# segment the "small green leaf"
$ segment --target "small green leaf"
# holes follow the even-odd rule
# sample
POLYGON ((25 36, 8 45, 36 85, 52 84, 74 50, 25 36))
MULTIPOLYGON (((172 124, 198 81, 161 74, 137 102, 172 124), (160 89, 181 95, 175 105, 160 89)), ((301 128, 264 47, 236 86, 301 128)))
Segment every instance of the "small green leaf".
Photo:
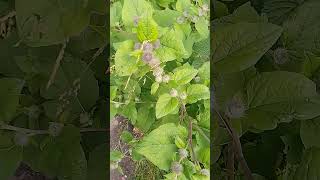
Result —
POLYGON ((209 99, 210 97, 210 92, 208 87, 204 85, 200 84, 191 84, 187 89, 187 102, 191 104, 203 99, 209 99))
POLYGON ((123 142, 128 143, 133 139, 133 135, 129 132, 128 131, 124 131, 122 132, 120 137, 123 142))
POLYGON ((190 66, 187 66, 180 68, 178 71, 174 72, 173 78, 176 82, 177 84, 182 85, 189 83, 197 74, 198 72, 197 70, 190 66))
POLYGON ((137 29, 137 36, 140 42, 147 41, 145 40, 151 41, 155 41, 158 37, 158 26, 155 21, 151 18, 144 18, 139 21, 137 29))
POLYGON ((154 82, 151 87, 151 93, 152 95, 156 93, 159 87, 159 83, 158 82, 154 82))
POLYGON ((112 150, 110 153, 110 161, 117 162, 121 161, 121 160, 124 156, 120 151, 116 150, 112 150))

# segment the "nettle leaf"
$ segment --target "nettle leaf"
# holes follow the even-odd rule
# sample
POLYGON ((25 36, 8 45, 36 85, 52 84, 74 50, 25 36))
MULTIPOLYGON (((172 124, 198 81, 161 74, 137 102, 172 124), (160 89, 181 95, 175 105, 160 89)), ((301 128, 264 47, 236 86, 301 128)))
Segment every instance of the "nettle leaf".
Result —
POLYGON ((121 112, 118 113, 120 113, 126 117, 128 117, 131 121, 132 124, 135 124, 137 119, 137 110, 134 102, 130 102, 130 103, 126 105, 121 108, 121 112))
POLYGON ((246 87, 247 105, 247 110, 242 120, 244 124, 259 130, 274 129, 279 122, 289 122, 294 119, 308 119, 316 117, 319 115, 319 107, 314 105, 319 103, 317 96, 315 84, 313 82, 302 75, 297 73, 280 71, 273 72, 268 72, 262 73, 249 81, 246 87))
POLYGON ((151 87, 151 94, 155 94, 156 93, 158 89, 160 84, 158 82, 154 82, 151 87))
POLYGON ((168 32, 165 33, 160 39, 161 47, 156 50, 155 51, 155 55, 159 58, 161 62, 165 62, 174 60, 182 57, 186 52, 183 42, 183 40, 177 36, 175 30, 174 31, 173 29, 168 32))
POLYGON ((318 137, 319 137, 320 133, 320 118, 319 117, 309 120, 305 120, 301 122, 301 126, 300 133, 301 139, 305 147, 308 148, 315 147, 320 148, 320 145, 318 137))
POLYGON ((296 8, 297 8, 303 4, 305 0, 269 0, 265 2, 264 1, 262 12, 266 14, 267 14, 269 21, 273 23, 280 24, 281 24, 289 17, 295 12, 296 8))
POLYGON ((153 16, 154 20, 156 21, 159 26, 165 27, 169 27, 173 25, 176 21, 176 18, 180 16, 182 14, 179 12, 175 11, 168 8, 167 8, 163 10, 155 10, 153 16))
POLYGON ((72 125, 68 125, 63 128, 61 133, 58 137, 51 139, 47 139, 47 143, 45 143, 39 155, 39 167, 42 172, 52 176, 57 176, 61 178, 69 179, 73 179, 86 180, 87 172, 87 163, 86 158, 84 152, 80 143, 80 130, 72 125))
POLYGON ((161 95, 160 95, 158 100, 156 104, 156 115, 157 119, 158 119, 167 115, 174 112, 178 107, 179 103, 177 98, 175 97, 173 97, 168 94, 163 94, 161 95))
POLYGON ((277 40, 280 36, 282 31, 281 27, 272 24, 264 23, 238 23, 230 25, 217 27, 214 31, 214 35, 212 41, 213 56, 213 60, 214 66, 216 71, 220 73, 228 73, 240 71, 244 70, 254 65, 264 54, 277 40))
POLYGON ((138 67, 136 63, 137 58, 134 58, 136 57, 130 55, 130 52, 133 51, 134 43, 132 40, 128 40, 123 42, 122 42, 117 50, 116 54, 115 55, 115 67, 117 75, 122 76, 129 76, 134 73, 138 70, 138 67))
POLYGON ((129 28, 134 26, 134 18, 137 17, 151 17, 153 13, 153 8, 149 2, 145 0, 125 0, 123 1, 122 16, 122 20, 125 26, 129 28))
POLYGON ((158 26, 154 20, 152 18, 148 17, 146 18, 144 18, 139 21, 137 29, 137 35, 140 42, 147 41, 145 40, 151 41, 155 41, 158 37, 158 26))
POLYGON ((136 151, 140 154, 144 156, 159 168, 163 170, 167 171, 170 169, 171 163, 173 159, 172 159, 177 151, 178 150, 174 142, 174 138, 177 136, 181 137, 182 139, 186 139, 187 135, 187 131, 185 127, 178 125, 173 124, 175 123, 169 123, 162 125, 152 131, 146 136, 143 139, 136 147, 136 151))
POLYGON ((293 177, 293 180, 307 180, 320 178, 319 168, 320 164, 320 149, 318 148, 310 148, 306 150, 305 151, 302 160, 292 177, 293 177))
POLYGON ((0 107, 0 121, 9 122, 10 122, 13 117, 15 116, 17 108, 19 104, 19 100, 21 91, 24 84, 24 81, 19 79, 11 78, 1 78, 0 81, 1 86, 0 87, 0 100, 1 98, 0 107))
POLYGON ((184 85, 188 83, 197 75, 198 71, 199 70, 194 69, 193 67, 189 65, 190 66, 184 66, 180 67, 177 71, 174 72, 173 79, 176 83, 180 85, 184 85))
POLYGON ((200 84, 191 84, 187 89, 187 102, 191 104, 203 99, 209 99, 210 97, 210 92, 208 87, 204 85, 200 84))
POLYGON ((204 18, 206 17, 202 17, 195 23, 195 27, 198 32, 201 36, 203 38, 207 38, 209 35, 209 22, 204 18))
POLYGON ((122 12, 122 5, 120 1, 118 1, 116 2, 112 4, 111 3, 110 12, 110 26, 113 27, 118 26, 116 25, 120 24, 122 12))
POLYGON ((61 43, 66 39, 71 36, 78 35, 89 24, 90 16, 91 9, 89 9, 88 4, 83 1, 63 1, 59 2, 47 0, 33 0, 26 2, 27 1, 16 0, 15 3, 15 9, 17 13, 17 23, 19 35, 23 41, 27 44, 32 47, 46 46, 61 43))
POLYGON ((13 176, 14 176, 16 170, 19 166, 21 161, 22 161, 22 147, 16 146, 13 142, 13 137, 12 133, 6 133, 1 131, 0 134, 0 169, 1 167, 0 175, 0 179, 8 179, 13 176))
POLYGON ((155 121, 156 120, 154 110, 153 108, 150 108, 150 105, 142 105, 138 110, 137 121, 135 125, 137 128, 143 132, 147 132, 155 121))
MULTIPOLYGON (((107 144, 102 144, 96 147, 90 152, 88 162, 88 175, 87 180, 98 179, 107 179, 107 177, 108 173, 104 170, 107 169, 107 148, 108 150, 107 144)), ((111 157, 110 160, 112 160, 111 157)))

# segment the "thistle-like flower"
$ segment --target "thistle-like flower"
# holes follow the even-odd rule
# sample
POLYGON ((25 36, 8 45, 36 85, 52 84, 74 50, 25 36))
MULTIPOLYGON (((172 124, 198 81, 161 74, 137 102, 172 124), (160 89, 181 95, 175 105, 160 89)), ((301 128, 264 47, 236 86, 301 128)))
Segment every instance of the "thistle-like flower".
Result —
POLYGON ((137 42, 136 44, 135 42, 134 49, 134 50, 138 50, 141 49, 141 43, 137 42))
POLYGON ((142 58, 143 61, 147 63, 148 62, 150 62, 153 58, 153 56, 151 52, 144 52, 142 58))
POLYGON ((163 68, 160 67, 156 67, 153 71, 153 75, 156 76, 161 76, 162 75, 164 71, 163 68))
POLYGON ((183 100, 187 98, 187 94, 184 92, 182 92, 179 97, 181 97, 179 98, 183 100))
POLYGON ((26 146, 29 142, 29 138, 27 134, 21 132, 17 132, 14 137, 14 141, 16 145, 22 146, 26 146))
POLYGON ((273 57, 275 61, 275 63, 280 65, 286 63, 289 59, 289 55, 286 49, 282 48, 276 48, 278 49, 274 50, 273 55, 273 57))
POLYGON ((230 118, 240 118, 244 116, 246 108, 244 103, 240 97, 236 96, 234 96, 228 103, 227 101, 226 110, 226 115, 230 118))
POLYGON ((153 48, 156 49, 160 48, 161 44, 159 39, 157 39, 153 44, 153 48))
POLYGON ((143 43, 143 51, 146 52, 152 52, 153 50, 153 44, 148 42, 147 41, 144 45, 143 43))
POLYGON ((188 151, 185 149, 180 149, 178 150, 180 158, 184 159, 184 158, 188 157, 188 151))
POLYGON ((174 173, 178 175, 183 171, 183 167, 180 163, 175 161, 175 162, 172 163, 171 167, 171 171, 174 173))
POLYGON ((200 174, 206 176, 210 176, 210 173, 208 169, 201 169, 200 172, 200 174))
POLYGON ((164 75, 163 77, 163 81, 164 83, 168 83, 170 80, 170 76, 168 75, 164 75))
POLYGON ((178 91, 177 90, 173 88, 172 90, 171 88, 170 95, 173 97, 177 97, 178 95, 178 91))
POLYGON ((151 61, 148 62, 148 63, 151 68, 155 68, 160 66, 160 62, 159 59, 158 59, 154 57, 151 61))
POLYGON ((177 18, 177 23, 179 24, 183 24, 185 22, 185 18, 182 16, 181 16, 177 18))
POLYGON ((155 82, 161 83, 162 81, 162 76, 160 74, 159 76, 156 76, 155 80, 157 81, 155 82))

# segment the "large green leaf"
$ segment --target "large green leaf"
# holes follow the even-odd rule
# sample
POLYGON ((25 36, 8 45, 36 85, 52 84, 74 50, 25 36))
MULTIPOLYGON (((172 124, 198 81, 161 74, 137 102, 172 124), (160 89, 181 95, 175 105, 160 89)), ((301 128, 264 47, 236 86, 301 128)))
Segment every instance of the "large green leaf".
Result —
POLYGON ((156 115, 157 119, 158 119, 169 114, 173 112, 177 109, 179 103, 177 98, 173 97, 172 97, 168 94, 164 94, 160 95, 156 105, 156 115))
POLYGON ((178 136, 184 139, 187 137, 187 129, 182 126, 178 125, 178 126, 172 123, 168 123, 160 126, 156 129, 151 132, 146 136, 143 139, 137 146, 136 149, 137 152, 145 157, 159 168, 167 171, 170 169, 171 163, 173 159, 172 159, 175 155, 177 148, 174 142, 175 135, 176 136, 178 136))
POLYGON ((1 78, 0 81, 0 100, 1 98, 0 107, 0 121, 9 122, 10 122, 13 117, 15 116, 17 108, 19 104, 20 93, 22 88, 24 84, 24 81, 19 79, 11 78, 1 78))
POLYGON ((129 40, 122 42, 117 51, 115 55, 115 63, 116 73, 120 76, 128 76, 132 74, 137 71, 138 68, 136 64, 136 58, 130 55, 130 53, 133 49, 134 43, 132 40, 129 40))
POLYGON ((15 2, 15 6, 18 30, 20 36, 23 41, 30 46, 34 47, 51 45, 60 43, 67 39, 67 38, 71 36, 78 35, 89 24, 90 14, 90 9, 88 9, 88 4, 85 0, 77 1, 73 0, 67 1, 34 0, 29 1, 17 0, 15 2))
POLYGON ((122 20, 125 26, 128 27, 133 27, 134 25, 134 18, 137 17, 151 17, 153 13, 153 9, 151 5, 148 1, 144 0, 124 0, 123 4, 122 13, 122 20))
POLYGON ((244 70, 255 64, 264 54, 277 40, 281 34, 282 31, 281 27, 272 24, 264 23, 239 23, 226 26, 221 26, 216 28, 213 33, 212 45, 213 53, 213 60, 214 66, 216 71, 222 73, 228 73, 240 71, 244 70))
POLYGON ((306 120, 301 122, 301 126, 300 133, 301 139, 305 147, 308 148, 315 147, 320 148, 320 145, 318 137, 319 137, 320 133, 320 118, 318 117, 310 120, 306 120))
POLYGON ((15 172, 19 165, 22 159, 22 147, 15 146, 12 140, 13 138, 12 134, 0 132, 0 170, 1 168, 0 175, 0 179, 8 179, 13 176, 14 176, 15 172))
POLYGON ((88 165, 88 176, 87 180, 97 179, 107 179, 107 174, 108 174, 106 170, 107 168, 107 148, 108 150, 107 144, 103 144, 98 146, 94 149, 94 150, 90 152, 89 156, 88 165))
POLYGON ((242 119, 245 124, 257 129, 263 130, 276 128, 278 122, 287 122, 296 119, 307 119, 317 117, 320 111, 315 104, 320 103, 317 96, 315 84, 310 80, 300 74, 281 71, 276 71, 274 72, 268 72, 262 73, 248 82, 246 87, 247 105, 248 108, 245 115, 242 119))
POLYGON ((189 83, 197 74, 198 72, 199 71, 195 69, 191 66, 187 64, 183 66, 178 68, 179 69, 174 72, 173 78, 177 84, 182 85, 189 83))
POLYGON ((209 99, 210 97, 210 92, 208 87, 204 85, 200 84, 191 84, 187 89, 187 102, 191 104, 203 99, 209 99))
POLYGON ((165 62, 174 60, 180 58, 186 54, 187 53, 184 46, 182 39, 180 36, 177 36, 177 32, 174 30, 170 30, 170 31, 165 33, 160 39, 161 47, 155 50, 155 55, 159 58, 161 62, 165 62))

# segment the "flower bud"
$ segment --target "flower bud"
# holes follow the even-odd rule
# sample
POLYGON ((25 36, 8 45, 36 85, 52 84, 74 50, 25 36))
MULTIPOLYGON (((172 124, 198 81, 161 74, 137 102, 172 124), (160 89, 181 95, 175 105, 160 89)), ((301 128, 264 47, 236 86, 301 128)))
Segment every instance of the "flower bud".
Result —
POLYGON ((228 103, 227 101, 226 114, 229 118, 240 118, 244 115, 246 108, 244 103, 243 103, 241 98, 237 97, 233 97, 228 103))
POLYGON ((16 145, 22 146, 26 146, 29 142, 29 139, 28 135, 22 132, 17 132, 14 137, 14 141, 16 145))
POLYGON ((184 92, 183 91, 180 95, 180 99, 185 100, 187 98, 187 94, 184 92))
POLYGON ((185 22, 185 18, 182 16, 181 16, 177 18, 177 23, 179 24, 183 24, 185 22))
POLYGON ((173 162, 171 166, 171 171, 176 174, 180 174, 183 170, 183 166, 178 162, 173 162))
POLYGON ((210 10, 208 4, 203 4, 201 8, 205 11, 206 11, 206 12, 210 10))
POLYGON ((152 60, 148 62, 148 63, 151 68, 157 67, 161 64, 160 63, 159 59, 155 58, 152 59, 152 60))
POLYGON ((208 169, 201 169, 200 172, 200 174, 206 176, 210 176, 210 173, 208 169))
POLYGON ((198 76, 197 75, 194 79, 196 83, 197 81, 197 83, 200 82, 201 78, 198 76))
POLYGON ((143 56, 142 57, 142 58, 144 62, 148 62, 152 60, 153 56, 152 53, 148 52, 144 52, 143 56))
POLYGON ((164 71, 161 67, 158 67, 154 69, 153 74, 155 76, 161 76, 162 75, 164 71))
POLYGON ((152 52, 153 48, 153 44, 148 42, 144 44, 143 43, 143 48, 144 52, 152 52))
POLYGON ((162 81, 162 76, 160 74, 159 76, 156 76, 155 80, 157 81, 155 82, 161 83, 162 81))
POLYGON ((139 50, 141 47, 141 43, 137 42, 136 44, 135 42, 134 49, 135 50, 139 50))
POLYGON ((282 48, 277 48, 274 52, 273 57, 275 61, 275 63, 280 65, 286 63, 289 59, 289 55, 286 49, 282 48))
POLYGON ((164 83, 168 83, 170 80, 170 76, 168 75, 164 75, 163 77, 163 81, 164 83))
POLYGON ((198 10, 198 14, 200 17, 205 15, 206 12, 202 9, 200 7, 198 10))
POLYGON ((177 150, 179 151, 179 156, 183 159, 187 157, 188 157, 188 151, 185 149, 181 149, 177 150))
POLYGON ((191 21, 195 23, 196 22, 200 19, 199 18, 198 16, 192 16, 191 21))
POLYGON ((170 94, 172 97, 177 97, 178 93, 179 92, 175 89, 171 89, 170 94))
POLYGON ((188 11, 185 10, 183 13, 183 16, 187 18, 188 16, 189 18, 189 14, 188 11))
POLYGON ((59 135, 61 132, 64 126, 62 123, 52 122, 50 122, 49 125, 49 134, 54 137, 59 136, 59 135))

